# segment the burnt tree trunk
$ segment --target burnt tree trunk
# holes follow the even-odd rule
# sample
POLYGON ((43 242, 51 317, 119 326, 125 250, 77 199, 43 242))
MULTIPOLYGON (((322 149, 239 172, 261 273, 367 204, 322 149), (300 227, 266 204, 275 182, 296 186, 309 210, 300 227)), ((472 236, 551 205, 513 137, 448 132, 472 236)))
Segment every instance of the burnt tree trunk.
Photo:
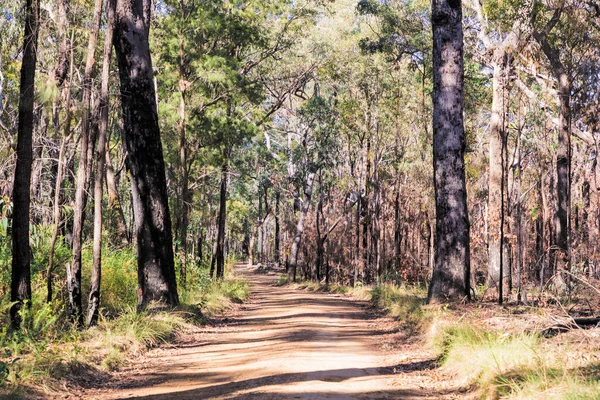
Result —
POLYGON ((470 297, 470 278, 469 227, 464 161, 465 137, 463 121, 463 54, 462 5, 460 0, 432 0, 433 56, 434 85, 433 92, 433 145, 434 177, 436 212, 436 239, 435 264, 428 294, 428 302, 442 302, 448 300, 457 300, 470 297))
POLYGON ((222 279, 224 276, 225 252, 225 236, 226 214, 227 181, 228 177, 228 160, 230 155, 229 150, 224 150, 224 159, 222 167, 221 176, 218 225, 215 257, 216 263, 216 275, 217 279, 222 279))
POLYGON ((14 179, 12 200, 13 204, 12 247, 11 302, 15 302, 10 309, 11 323, 15 328, 19 328, 21 320, 18 313, 25 301, 31 300, 31 251, 29 241, 30 204, 30 186, 33 155, 33 124, 34 90, 35 73, 37 57, 37 46, 39 26, 39 0, 26 0, 25 9, 26 13, 25 20, 23 55, 20 80, 20 92, 18 116, 17 147, 16 151, 17 157, 14 179))
POLYGON ((127 152, 127 159, 132 178, 137 244, 138 270, 138 309, 145 309, 150 302, 157 301, 173 307, 179 304, 175 275, 173 245, 163 153, 159 127, 151 58, 148 40, 150 24, 149 20, 150 0, 117 0, 114 36, 114 46, 119 69, 122 112, 124 120, 124 141, 127 152))

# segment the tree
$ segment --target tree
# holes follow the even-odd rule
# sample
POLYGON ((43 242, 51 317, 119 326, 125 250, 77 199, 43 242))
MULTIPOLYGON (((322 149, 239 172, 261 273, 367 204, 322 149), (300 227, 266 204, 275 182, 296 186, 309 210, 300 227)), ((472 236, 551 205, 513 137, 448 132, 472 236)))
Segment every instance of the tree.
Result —
POLYGON ((87 326, 97 325, 100 302, 101 274, 102 250, 102 223, 103 219, 102 204, 104 176, 104 168, 106 157, 106 150, 107 134, 109 114, 109 84, 110 64, 112 49, 114 19, 115 7, 115 0, 109 0, 107 3, 107 25, 105 35, 104 51, 102 68, 100 97, 99 101, 100 115, 98 135, 98 142, 96 152, 96 169, 94 189, 94 226, 93 249, 93 260, 91 286, 88 301, 87 326))
POLYGON ((150 26, 150 0, 117 0, 115 17, 114 46, 119 69, 121 100, 124 123, 124 141, 127 152, 127 163, 131 174, 137 243, 138 271, 138 309, 145 309, 153 300, 169 306, 175 306, 179 304, 174 265, 173 245, 162 144, 160 134, 152 66, 148 39, 150 26))
POLYGON ((466 145, 463 118, 463 52, 462 5, 460 0, 432 0, 433 58, 434 85, 433 92, 433 140, 434 178, 436 213, 436 241, 434 270, 428 293, 428 302, 440 302, 465 298, 470 298, 470 259, 469 222, 465 176, 464 155, 466 145))
POLYGON ((81 258, 83 239, 83 226, 85 219, 85 209, 87 204, 89 184, 93 159, 93 151, 95 139, 93 132, 91 110, 92 78, 97 40, 100 27, 102 8, 102 0, 95 0, 94 13, 87 50, 82 93, 83 110, 82 121, 81 145, 78 161, 73 228, 73 246, 71 263, 67 265, 67 284, 69 299, 69 312, 71 317, 79 326, 83 326, 82 291, 81 285, 82 275, 82 262, 81 258))
POLYGON ((33 152, 32 148, 34 107, 34 86, 36 66, 38 33, 39 29, 39 0, 26 0, 25 7, 26 16, 24 33, 23 58, 21 70, 17 141, 17 159, 14 178, 13 191, 12 260, 11 291, 11 301, 15 302, 11 307, 10 312, 11 322, 17 329, 20 325, 19 311, 25 302, 31 299, 31 251, 29 241, 30 207, 30 186, 33 152))
POLYGON ((476 11, 481 27, 479 36, 490 56, 487 63, 493 72, 492 79, 492 99, 489 134, 489 167, 488 190, 488 261, 487 286, 498 290, 499 301, 502 302, 503 280, 507 275, 506 261, 503 257, 506 193, 506 165, 508 161, 506 156, 508 115, 510 96, 510 86, 514 72, 514 57, 524 46, 526 31, 525 22, 528 16, 529 9, 526 4, 517 7, 517 11, 513 16, 514 20, 506 35, 499 28, 499 32, 492 32, 488 17, 484 13, 482 5, 479 0, 473 0, 473 5, 476 11), (501 42, 495 42, 491 37, 492 33, 497 33, 504 36, 501 42))

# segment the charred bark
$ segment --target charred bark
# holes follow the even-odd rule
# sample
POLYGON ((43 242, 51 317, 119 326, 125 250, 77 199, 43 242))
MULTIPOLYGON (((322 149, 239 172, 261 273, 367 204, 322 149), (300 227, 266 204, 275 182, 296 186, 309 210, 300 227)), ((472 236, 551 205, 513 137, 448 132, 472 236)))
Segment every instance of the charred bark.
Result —
POLYGON ((11 302, 15 302, 10 309, 10 315, 12 326, 19 329, 21 320, 19 313, 25 302, 31 300, 31 251, 29 241, 30 203, 30 184, 33 158, 34 94, 35 73, 37 58, 37 46, 39 27, 39 0, 26 0, 25 9, 25 23, 23 53, 20 81, 20 92, 18 116, 17 145, 16 153, 17 155, 12 196, 13 204, 12 247, 11 302))
POLYGON ((158 119, 157 106, 148 38, 149 34, 149 0, 117 0, 114 36, 114 46, 119 68, 121 101, 124 123, 124 143, 127 150, 127 162, 131 173, 135 215, 135 227, 137 239, 138 274, 138 309, 144 309, 152 302, 156 301, 169 306, 179 305, 174 265, 173 243, 167 193, 165 169, 158 119))

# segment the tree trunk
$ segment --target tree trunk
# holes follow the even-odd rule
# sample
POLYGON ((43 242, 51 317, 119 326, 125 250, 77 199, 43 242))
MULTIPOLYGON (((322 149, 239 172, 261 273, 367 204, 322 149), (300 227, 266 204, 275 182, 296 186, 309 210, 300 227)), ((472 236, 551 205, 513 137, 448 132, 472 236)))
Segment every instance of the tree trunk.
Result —
POLYGON ((83 107, 81 143, 77 175, 73 228, 73 246, 71 263, 67 265, 67 285, 69 296, 69 313, 71 317, 79 326, 83 326, 83 318, 81 284, 81 256, 83 239, 82 235, 87 199, 87 190, 89 173, 88 169, 89 161, 92 156, 90 150, 93 146, 93 139, 90 128, 90 116, 93 66, 95 62, 95 53, 102 10, 102 0, 95 0, 93 23, 89 38, 83 84, 83 107))
POLYGON ((259 185, 258 192, 258 199, 257 222, 257 253, 258 263, 261 264, 263 260, 263 231, 262 227, 263 215, 263 200, 262 191, 259 185))
POLYGON ((104 51, 101 81, 101 87, 99 103, 100 115, 98 137, 98 142, 96 154, 96 168, 94 192, 94 213, 93 262, 90 293, 88 299, 87 322, 87 326, 92 326, 97 325, 100 302, 101 274, 102 240, 102 208, 104 168, 106 157, 107 128, 109 116, 109 86, 110 64, 112 49, 112 44, 114 25, 114 17, 116 0, 107 0, 107 23, 105 35, 104 51))
POLYGON ((305 185, 304 196, 296 228, 296 232, 292 244, 288 272, 288 281, 296 281, 296 273, 298 257, 302 236, 304 229, 304 223, 310 204, 315 176, 315 172, 309 169, 305 185))
POLYGON ((228 166, 230 153, 230 149, 224 150, 224 159, 222 167, 220 192, 218 224, 217 243, 215 256, 216 262, 216 275, 217 279, 222 279, 224 276, 225 255, 224 250, 225 236, 226 214, 227 181, 228 177, 228 166))
POLYGON ((370 137, 367 140, 367 144, 365 160, 366 165, 365 168, 365 183, 362 210, 362 218, 363 216, 362 225, 362 252, 363 257, 362 266, 362 271, 363 279, 368 283, 370 283, 370 267, 371 253, 369 247, 369 235, 371 220, 371 212, 369 204, 369 199, 371 183, 371 142, 370 137))
POLYGON ((253 228, 251 236, 249 242, 248 254, 249 258, 249 265, 251 266, 255 265, 255 243, 258 230, 258 224, 255 224, 253 228))
POLYGON ((316 280, 318 283, 321 279, 321 272, 323 268, 324 254, 324 239, 321 233, 321 218, 323 210, 323 198, 322 177, 321 173, 319 177, 320 191, 320 195, 319 200, 317 205, 316 216, 316 237, 317 241, 316 245, 317 249, 317 257, 315 265, 315 274, 316 280))
MULTIPOLYGON (((70 85, 66 85, 63 89, 63 96, 65 103, 65 107, 66 113, 62 140, 57 163, 56 180, 54 184, 53 219, 52 234, 50 243, 48 264, 46 272, 47 288, 47 302, 51 302, 53 295, 53 280, 52 276, 54 268, 54 258, 56 243, 59 232, 61 216, 61 190, 64 173, 66 168, 65 163, 67 148, 72 137, 71 126, 71 90, 70 85)), ((69 63, 70 72, 69 79, 72 79, 73 65, 73 52, 71 48, 69 63)), ((59 125, 59 114, 57 109, 55 119, 55 126, 58 131, 59 125)))
POLYGON ((189 188, 188 165, 188 147, 186 135, 186 99, 188 83, 185 79, 185 50, 184 46, 183 33, 180 32, 179 45, 179 87, 181 94, 178 113, 179 113, 178 127, 179 141, 178 145, 179 157, 179 176, 180 180, 179 185, 180 194, 177 202, 178 206, 177 213, 179 244, 180 242, 180 278, 183 285, 185 286, 187 270, 187 236, 189 221, 189 200, 190 193, 189 188))
POLYGON ((395 272, 397 275, 400 271, 401 263, 401 244, 400 221, 400 182, 398 181, 396 189, 396 193, 394 205, 394 260, 395 272))
POLYGON ((354 267, 353 286, 356 287, 358 281, 360 262, 361 259, 360 254, 360 227, 361 229, 360 221, 362 209, 362 200, 360 190, 357 190, 357 195, 358 197, 357 202, 357 206, 355 222, 355 244, 354 263, 354 267))
POLYGON ((33 130, 34 86, 37 55, 37 46, 39 26, 39 0, 26 0, 25 9, 26 13, 25 20, 23 55, 20 80, 20 94, 18 116, 17 147, 16 152, 17 156, 12 195, 13 206, 12 245, 11 302, 15 302, 10 309, 10 315, 12 326, 19 329, 21 320, 19 312, 25 301, 31 301, 31 251, 29 243, 30 205, 30 186, 33 151, 33 130))
MULTIPOLYGON (((552 250, 552 258, 556 264, 556 284, 558 289, 565 292, 566 288, 567 275, 563 276, 562 271, 569 271, 570 253, 569 233, 570 229, 570 221, 571 151, 570 137, 571 131, 571 112, 570 101, 572 85, 567 70, 560 59, 560 50, 548 42, 546 33, 542 34, 534 30, 534 37, 541 47, 550 64, 558 85, 559 116, 557 158, 556 164, 557 172, 557 211, 554 220, 555 244, 552 250)), ((556 11, 554 18, 560 16, 560 11, 556 11)))
POLYGON ((135 204, 135 226, 137 239, 138 275, 138 309, 144 309, 154 300, 170 306, 179 305, 174 265, 173 245, 164 162, 159 126, 152 67, 148 40, 150 23, 149 18, 150 0, 117 0, 114 45, 119 68, 122 112, 124 120, 124 141, 127 151, 128 165, 131 173, 135 204))
POLYGON ((508 87, 510 68, 510 59, 504 48, 499 48, 493 53, 493 72, 492 90, 493 96, 490 123, 489 152, 488 207, 488 265, 487 286, 494 289, 499 293, 501 284, 500 279, 504 259, 501 258, 503 240, 504 200, 505 195, 504 176, 505 162, 504 158, 505 128, 505 120, 508 97, 508 87))
POLYGON ((275 227, 274 250, 274 260, 277 266, 279 266, 281 257, 280 254, 280 223, 279 219, 280 207, 280 193, 278 190, 276 193, 275 218, 274 216, 275 222, 275 227))
MULTIPOLYGON (((59 152, 57 178, 55 183, 53 213, 53 221, 52 234, 50 244, 48 265, 46 270, 47 288, 47 302, 51 302, 53 295, 52 275, 54 267, 54 258, 56 243, 59 231, 61 216, 61 201, 60 203, 62 182, 65 169, 66 148, 70 142, 71 134, 67 133, 63 138, 59 152)), ((70 131, 70 112, 67 111, 67 121, 65 129, 65 133, 70 131)), ((66 100, 67 108, 70 107, 70 90, 66 100)))
POLYGON ((436 241, 435 266, 428 294, 428 302, 440 302, 470 298, 470 278, 469 225, 464 163, 465 139, 463 120, 463 56, 462 5, 460 0, 432 0, 433 54, 434 87, 433 92, 433 141, 434 177, 436 212, 436 241))

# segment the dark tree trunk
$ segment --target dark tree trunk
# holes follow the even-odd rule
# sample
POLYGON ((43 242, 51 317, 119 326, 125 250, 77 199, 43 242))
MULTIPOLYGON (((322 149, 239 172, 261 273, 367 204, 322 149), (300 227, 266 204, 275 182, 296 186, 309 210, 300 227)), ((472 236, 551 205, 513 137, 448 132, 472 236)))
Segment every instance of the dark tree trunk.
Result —
POLYGON ((173 245, 163 153, 159 127, 152 67, 148 40, 150 2, 142 0, 117 0, 114 45, 119 68, 122 111, 124 120, 124 138, 134 194, 137 244, 138 270, 138 309, 144 309, 154 300, 170 306, 179 305, 174 265, 173 245))
POLYGON ((26 13, 24 34, 23 57, 21 69, 17 140, 17 157, 13 187, 13 197, 12 255, 11 290, 11 302, 15 302, 10 309, 11 324, 18 329, 21 321, 18 313, 25 301, 31 300, 31 251, 29 243, 30 205, 30 186, 33 151, 33 124, 34 90, 35 73, 37 57, 37 46, 39 26, 39 0, 26 0, 25 9, 26 13))
POLYGON ((93 326, 97 324, 100 304, 101 273, 102 251, 102 223, 103 219, 102 210, 102 205, 104 177, 104 168, 106 157, 107 130, 109 115, 109 86, 110 64, 111 58, 115 8, 116 0, 107 0, 107 25, 105 35, 103 62, 101 80, 101 87, 99 103, 100 115, 98 137, 98 142, 96 154, 96 168, 94 192, 93 264, 92 269, 91 286, 88 299, 87 322, 87 326, 93 326))
POLYGON ((462 5, 460 0, 432 0, 433 54, 434 87, 433 92, 433 141, 434 177, 436 212, 436 242, 435 265, 428 295, 429 302, 443 302, 447 300, 457 300, 470 297, 470 278, 469 227, 464 161, 464 154, 466 145, 463 121, 463 56, 462 5))
POLYGON ((215 257, 216 261, 216 275, 217 279, 222 279, 224 276, 225 252, 224 253, 225 241, 226 209, 227 185, 228 174, 229 150, 224 150, 224 159, 222 167, 221 178, 220 194, 219 207, 218 228, 215 257))

